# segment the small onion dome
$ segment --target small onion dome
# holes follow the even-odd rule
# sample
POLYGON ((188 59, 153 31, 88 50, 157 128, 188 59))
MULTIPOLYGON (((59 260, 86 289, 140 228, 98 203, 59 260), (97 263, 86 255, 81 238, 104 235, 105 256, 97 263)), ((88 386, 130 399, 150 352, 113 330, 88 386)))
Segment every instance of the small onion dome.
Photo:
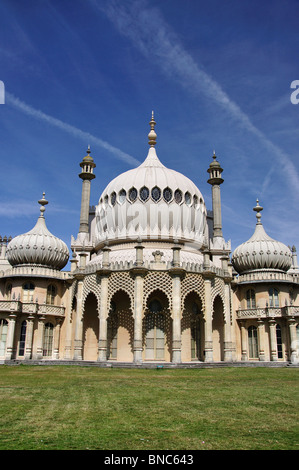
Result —
POLYGON ((292 264, 292 253, 288 247, 282 243, 273 239, 267 235, 261 222, 261 216, 260 212, 264 209, 259 205, 259 201, 257 199, 257 205, 253 210, 257 212, 256 216, 257 220, 255 231, 250 239, 236 248, 232 255, 232 263, 236 271, 240 274, 264 269, 277 270, 285 272, 289 270, 292 264))
POLYGON ((45 193, 43 193, 43 198, 38 201, 41 206, 40 211, 40 215, 34 228, 28 232, 15 237, 10 242, 7 247, 7 259, 12 266, 21 265, 36 265, 48 267, 60 270, 66 265, 69 257, 69 251, 66 244, 60 239, 50 233, 46 226, 45 219, 43 214, 45 210, 45 205, 49 203, 45 198, 45 193))

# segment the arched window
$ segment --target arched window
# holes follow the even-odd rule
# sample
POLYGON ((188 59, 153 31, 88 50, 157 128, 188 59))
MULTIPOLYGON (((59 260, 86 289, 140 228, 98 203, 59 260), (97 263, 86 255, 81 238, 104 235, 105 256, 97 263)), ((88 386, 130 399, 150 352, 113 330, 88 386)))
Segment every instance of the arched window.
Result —
POLYGON ((149 189, 147 187, 143 186, 140 190, 140 196, 141 200, 145 202, 146 201, 148 200, 149 196, 149 189))
POLYGON ((117 359, 117 342, 118 324, 116 312, 116 305, 114 301, 112 300, 110 304, 110 308, 109 315, 107 321, 107 358, 110 359, 117 359))
POLYGON ((33 283, 27 283, 23 285, 23 292, 22 301, 25 302, 33 302, 33 298, 34 292, 35 287, 33 283))
POLYGON ((255 293, 256 292, 252 289, 248 289, 246 294, 247 304, 247 308, 249 309, 256 308, 255 293))
POLYGON ((156 202, 161 198, 161 192, 160 187, 159 189, 156 185, 151 191, 151 195, 152 199, 156 202))
POLYGON ((47 293, 46 304, 53 305, 54 305, 55 301, 56 291, 56 287, 53 285, 49 285, 47 289, 47 293))
POLYGON ((150 313, 146 317, 146 334, 145 349, 146 359, 153 360, 164 360, 165 352, 165 316, 161 313, 162 309, 162 305, 159 301, 155 299, 150 302, 149 307, 150 313))
POLYGON ((200 354, 200 321, 199 319, 200 309, 197 303, 195 301, 192 306, 192 313, 193 313, 192 317, 191 328, 191 359, 197 359, 198 361, 200 354))
POLYGON ((8 285, 7 283, 6 290, 6 300, 11 300, 12 292, 12 285, 10 282, 8 285))
POLYGON ((21 327, 20 335, 19 348, 19 356, 24 356, 25 350, 26 332, 27 326, 27 322, 25 321, 23 321, 21 327))
POLYGON ((279 307, 279 293, 277 289, 275 288, 270 288, 269 291, 269 306, 272 307, 279 307))
POLYGON ((5 356, 6 342, 8 327, 8 323, 5 319, 1 319, 0 322, 0 356, 5 356))
POLYGON ((277 347, 277 351, 278 359, 282 359, 283 358, 282 341, 282 335, 281 328, 279 324, 277 324, 276 327, 276 335, 277 347))
POLYGON ((123 188, 121 191, 120 189, 119 196, 119 203, 122 204, 125 202, 126 198, 126 192, 123 188))
POLYGON ((175 201, 178 205, 179 204, 181 203, 183 199, 183 195, 181 190, 177 189, 174 194, 175 201))
POLYGON ((253 359, 257 359, 258 357, 258 347, 257 328, 254 326, 250 326, 248 329, 248 343, 249 349, 248 354, 249 352, 249 358, 253 359))
POLYGON ((45 326, 44 330, 43 347, 43 356, 46 357, 50 357, 52 356, 53 348, 53 337, 54 327, 52 323, 46 323, 45 326))

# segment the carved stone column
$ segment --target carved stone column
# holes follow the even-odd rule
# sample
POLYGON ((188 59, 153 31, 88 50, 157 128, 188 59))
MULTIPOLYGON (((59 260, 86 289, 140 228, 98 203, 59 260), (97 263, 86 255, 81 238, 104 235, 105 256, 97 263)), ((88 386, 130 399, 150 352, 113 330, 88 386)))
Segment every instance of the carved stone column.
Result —
POLYGON ((259 318, 257 322, 258 322, 258 342, 259 356, 259 360, 261 361, 265 361, 265 350, 264 345, 265 329, 264 320, 260 318, 259 318))
POLYGON ((270 360, 272 361, 276 361, 278 360, 277 349, 276 330, 276 322, 272 317, 270 320, 269 318, 270 336, 270 360))
POLYGON ((224 328, 224 361, 227 362, 231 362, 232 360, 232 349, 231 330, 230 309, 230 287, 228 283, 226 281, 225 286, 225 307, 224 328))
POLYGON ((45 317, 43 316, 39 316, 38 321, 37 341, 35 359, 37 360, 41 360, 43 357, 43 343, 44 335, 45 321, 45 317))
POLYGON ((247 361, 248 359, 248 352, 247 348, 248 340, 247 342, 248 336, 248 335, 246 327, 246 322, 244 321, 242 321, 240 325, 241 327, 241 360, 243 361, 247 361))
POLYGON ((297 344, 296 325, 296 320, 293 318, 289 318, 288 321, 289 326, 290 342, 290 359, 292 363, 298 363, 297 350, 297 344))
POLYGON ((107 329, 108 307, 108 289, 109 277, 110 271, 104 272, 104 270, 101 274, 101 301, 100 305, 99 326, 99 331, 98 354, 98 361, 103 362, 107 360, 107 329))
POLYGON ((77 302, 76 311, 75 326, 74 349, 74 354, 73 356, 74 360, 82 360, 83 358, 83 320, 82 302, 83 288, 83 283, 84 275, 77 275, 78 282, 77 293, 77 302))
POLYGON ((179 268, 173 268, 171 271, 173 281, 172 288, 172 318, 173 322, 172 329, 172 362, 177 363, 181 363, 181 278, 184 274, 183 270, 179 268))
POLYGON ((55 359, 59 359, 59 344, 60 340, 61 324, 61 319, 58 319, 57 322, 54 333, 54 343, 53 358, 55 359))
POLYGON ((26 338, 25 347, 25 354, 24 359, 27 360, 31 359, 32 357, 32 350, 33 332, 34 320, 34 316, 30 315, 27 318, 26 338))
POLYGON ((137 267, 132 270, 132 274, 135 278, 134 310, 134 359, 133 359, 135 363, 142 363, 142 353, 143 349, 142 340, 142 327, 143 305, 143 291, 144 277, 148 272, 145 268, 137 267))
POLYGON ((5 359, 10 361, 13 357, 13 350, 15 329, 16 317, 17 315, 14 313, 10 313, 9 318, 8 330, 7 337, 6 346, 6 350, 5 359))
POLYGON ((204 319, 205 325, 204 323, 205 331, 205 362, 213 362, 213 349, 212 326, 212 313, 211 290, 211 280, 214 276, 214 274, 210 272, 206 272, 204 275, 205 297, 204 319))

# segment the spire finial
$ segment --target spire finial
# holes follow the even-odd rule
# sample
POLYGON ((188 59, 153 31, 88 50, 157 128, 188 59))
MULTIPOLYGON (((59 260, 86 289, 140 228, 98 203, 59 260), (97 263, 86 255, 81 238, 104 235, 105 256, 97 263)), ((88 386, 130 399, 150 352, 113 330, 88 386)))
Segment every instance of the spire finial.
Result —
POLYGON ((41 206, 40 211, 40 217, 44 217, 43 213, 46 211, 44 210, 46 210, 44 206, 48 204, 48 202, 45 198, 45 192, 43 192, 43 196, 42 199, 38 200, 38 202, 41 206))
POLYGON ((157 135, 155 132, 155 127, 156 123, 154 119, 154 111, 152 111, 152 116, 151 120, 149 124, 150 124, 151 130, 149 134, 148 135, 148 140, 149 138, 148 144, 149 142, 150 147, 154 147, 156 144, 156 139, 157 135))
POLYGON ((260 213, 263 209, 263 207, 259 205, 259 201, 257 198, 256 203, 257 203, 255 207, 253 209, 257 214, 256 213, 257 224, 261 224, 261 215, 260 213))

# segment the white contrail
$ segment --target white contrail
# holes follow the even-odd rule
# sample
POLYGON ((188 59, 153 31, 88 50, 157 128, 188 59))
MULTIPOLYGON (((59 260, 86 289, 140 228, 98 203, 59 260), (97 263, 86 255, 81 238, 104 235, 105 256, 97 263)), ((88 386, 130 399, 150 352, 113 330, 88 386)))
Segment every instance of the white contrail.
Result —
POLYGON ((203 70, 199 66, 192 57, 184 48, 175 34, 164 21, 158 9, 151 6, 144 0, 121 1, 111 0, 107 2, 90 0, 96 7, 108 17, 121 34, 131 39, 133 44, 152 62, 157 62, 165 74, 178 82, 191 93, 199 95, 203 94, 220 106, 233 117, 236 122, 255 135, 277 160, 281 168, 286 172, 295 193, 299 196, 299 176, 293 162, 279 147, 274 144, 252 123, 250 119, 232 99, 224 92, 219 84, 203 70))
POLYGON ((92 143, 99 146, 104 148, 111 153, 117 158, 133 166, 140 165, 140 163, 137 159, 97 137, 96 137, 89 133, 75 127, 58 119, 48 115, 41 111, 36 109, 20 100, 12 94, 6 91, 5 95, 6 99, 6 103, 13 106, 24 113, 33 117, 41 121, 47 122, 51 125, 56 127, 78 138, 80 138, 89 144, 92 143))

